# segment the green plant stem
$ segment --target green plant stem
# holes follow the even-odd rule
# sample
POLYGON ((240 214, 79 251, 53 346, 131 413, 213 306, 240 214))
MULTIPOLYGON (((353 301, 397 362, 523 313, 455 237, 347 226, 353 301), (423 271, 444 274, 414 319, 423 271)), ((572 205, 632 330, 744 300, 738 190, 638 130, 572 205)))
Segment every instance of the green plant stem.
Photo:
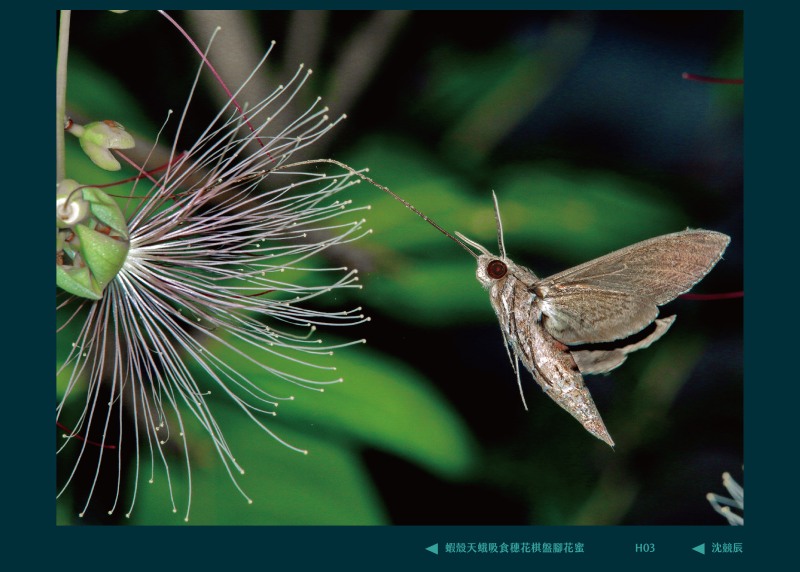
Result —
POLYGON ((56 78, 56 179, 57 183, 65 178, 65 143, 64 128, 66 101, 67 69, 67 65, 69 42, 70 10, 62 10, 60 17, 56 78))

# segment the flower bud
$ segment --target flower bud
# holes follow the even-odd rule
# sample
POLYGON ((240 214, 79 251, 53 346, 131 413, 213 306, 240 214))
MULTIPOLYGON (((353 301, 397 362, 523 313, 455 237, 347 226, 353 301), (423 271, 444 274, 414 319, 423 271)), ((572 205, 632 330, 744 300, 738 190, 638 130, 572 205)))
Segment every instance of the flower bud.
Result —
POLYGON ((111 120, 93 122, 85 126, 79 131, 74 131, 79 138, 80 144, 84 151, 97 166, 110 171, 118 171, 121 167, 119 162, 111 153, 110 149, 127 149, 135 146, 135 142, 131 134, 127 132, 121 124, 111 120))

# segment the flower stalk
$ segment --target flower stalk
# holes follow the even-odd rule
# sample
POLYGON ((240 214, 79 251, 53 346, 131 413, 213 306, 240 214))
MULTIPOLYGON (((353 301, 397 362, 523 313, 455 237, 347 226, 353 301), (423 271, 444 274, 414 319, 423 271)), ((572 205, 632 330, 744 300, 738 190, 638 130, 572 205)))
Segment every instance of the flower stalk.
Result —
POLYGON ((71 10, 61 10, 60 17, 56 75, 56 182, 63 180, 65 176, 65 138, 64 133, 66 113, 67 63, 68 59, 69 35, 71 10))

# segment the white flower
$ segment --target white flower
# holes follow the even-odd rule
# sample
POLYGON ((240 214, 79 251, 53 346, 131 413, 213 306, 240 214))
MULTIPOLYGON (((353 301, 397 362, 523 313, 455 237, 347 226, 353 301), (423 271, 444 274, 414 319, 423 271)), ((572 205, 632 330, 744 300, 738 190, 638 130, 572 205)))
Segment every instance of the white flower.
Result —
MULTIPOLYGON (((189 411, 206 431, 236 486, 236 474, 243 472, 209 405, 209 392, 227 397, 266 434, 297 451, 305 452, 281 440, 265 423, 281 400, 293 399, 292 387, 317 389, 341 381, 328 361, 333 349, 317 338, 317 326, 358 324, 366 320, 358 308, 338 312, 319 309, 308 302, 340 288, 358 288, 356 270, 321 265, 323 251, 364 236, 363 219, 354 217, 349 201, 338 198, 351 184, 349 173, 332 175, 272 169, 286 162, 295 151, 311 145, 333 127, 319 101, 279 133, 270 134, 270 123, 287 105, 310 73, 300 69, 290 81, 243 114, 230 107, 221 111, 188 152, 179 155, 177 135, 170 165, 142 199, 129 201, 130 250, 118 275, 108 285, 99 301, 61 294, 58 303, 59 335, 75 335, 70 353, 60 357, 59 375, 65 388, 57 410, 57 424, 69 428, 58 453, 73 455, 75 460, 58 494, 89 474, 81 517, 93 501, 102 464, 119 465, 121 450, 135 448, 134 485, 129 506, 120 508, 122 484, 117 480, 115 496, 104 511, 132 511, 143 469, 142 457, 160 460, 172 492, 169 461, 176 438, 190 478, 190 458, 184 416, 189 411), (219 345, 233 351, 240 360, 257 364, 276 383, 267 388, 238 373, 237 364, 218 359, 208 346, 219 345), (308 377, 298 377, 281 371, 286 360, 308 364, 308 377), (76 415, 71 402, 84 400, 76 415), (121 429, 132 419, 133 432, 121 429)), ((126 471, 117 465, 117 479, 126 471)), ((191 497, 184 512, 188 519, 191 497)))

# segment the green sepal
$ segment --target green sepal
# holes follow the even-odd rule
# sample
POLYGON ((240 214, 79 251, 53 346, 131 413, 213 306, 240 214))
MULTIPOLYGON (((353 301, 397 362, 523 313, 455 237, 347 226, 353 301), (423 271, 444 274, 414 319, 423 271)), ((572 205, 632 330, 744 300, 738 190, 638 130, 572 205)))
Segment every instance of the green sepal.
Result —
POLYGON ((90 211, 97 220, 109 227, 127 240, 128 234, 126 219, 116 201, 104 192, 99 189, 92 187, 87 187, 82 190, 82 194, 84 199, 89 202, 90 211))
POLYGON ((102 298, 103 290, 92 277, 87 267, 67 267, 56 265, 56 281, 58 286, 64 290, 72 294, 94 300, 98 300, 102 298))
POLYGON ((92 187, 80 188, 74 180, 64 180, 58 185, 57 204, 68 198, 77 208, 60 217, 57 211, 57 285, 73 294, 95 300, 101 299, 104 290, 122 268, 129 252, 129 234, 125 217, 115 200, 100 189, 92 187))
POLYGON ((91 274, 101 291, 112 281, 121 269, 128 254, 129 246, 127 241, 117 239, 89 228, 84 225, 77 225, 74 229, 80 241, 80 251, 91 274))

